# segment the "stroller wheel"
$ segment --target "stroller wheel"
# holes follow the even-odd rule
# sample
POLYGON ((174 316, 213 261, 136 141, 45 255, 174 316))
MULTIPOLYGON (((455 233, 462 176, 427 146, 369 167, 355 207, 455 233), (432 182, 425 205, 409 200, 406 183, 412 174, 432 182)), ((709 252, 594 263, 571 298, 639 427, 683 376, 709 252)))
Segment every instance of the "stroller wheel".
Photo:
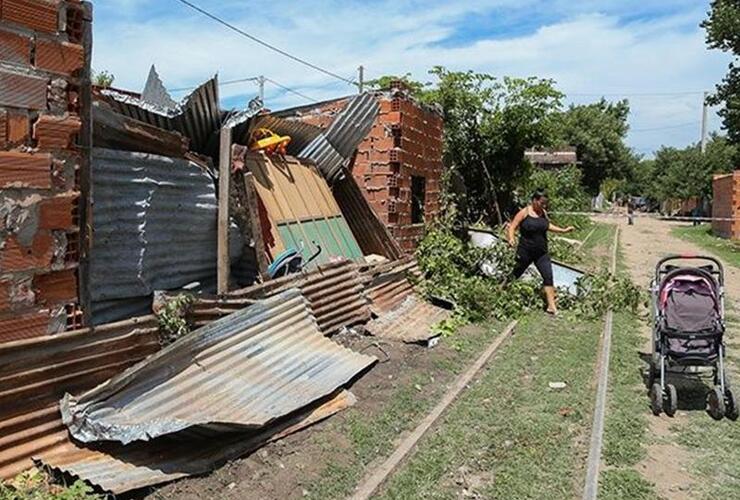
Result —
POLYGON ((658 416, 663 410, 663 395, 661 385, 658 383, 654 383, 651 388, 650 394, 651 404, 651 408, 654 415, 658 416))
POLYGON ((716 386, 707 394, 707 410, 711 417, 716 420, 721 420, 725 415, 726 409, 725 402, 725 398, 721 390, 720 386, 716 386))
POLYGON ((737 400, 734 393, 732 389, 726 387, 726 417, 733 421, 737 420, 740 415, 740 409, 737 405, 737 400))
POLYGON ((675 386, 671 384, 666 384, 666 398, 664 410, 667 416, 673 417, 676 413, 678 404, 677 393, 675 386))

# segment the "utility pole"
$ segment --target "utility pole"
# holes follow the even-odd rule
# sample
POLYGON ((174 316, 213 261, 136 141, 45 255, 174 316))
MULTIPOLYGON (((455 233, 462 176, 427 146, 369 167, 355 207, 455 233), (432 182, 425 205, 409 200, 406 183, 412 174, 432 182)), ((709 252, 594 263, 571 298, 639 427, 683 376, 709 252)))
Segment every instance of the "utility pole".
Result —
POLYGON ((708 135, 708 130, 707 132, 708 124, 708 107, 707 100, 709 96, 709 93, 705 91, 703 94, 703 105, 701 133, 701 152, 705 154, 707 145, 708 135))
POLYGON ((360 65, 358 69, 358 84, 359 94, 363 93, 364 89, 364 66, 360 65))
POLYGON ((265 77, 261 75, 258 78, 259 94, 259 98, 263 105, 264 105, 264 97, 265 77))

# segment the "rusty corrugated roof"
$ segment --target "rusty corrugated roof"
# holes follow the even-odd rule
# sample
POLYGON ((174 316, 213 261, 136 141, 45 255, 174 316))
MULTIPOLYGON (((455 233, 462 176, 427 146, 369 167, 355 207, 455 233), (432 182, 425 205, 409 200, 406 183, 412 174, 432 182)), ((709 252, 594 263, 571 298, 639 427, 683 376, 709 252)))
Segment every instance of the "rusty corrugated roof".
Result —
POLYGON ((63 418, 74 438, 83 442, 118 441, 124 444, 139 440, 146 440, 192 428, 203 429, 231 427, 235 429, 259 428, 327 396, 374 362, 376 358, 352 352, 324 337, 299 289, 290 289, 212 323, 180 339, 153 356, 79 397, 66 395, 61 403, 63 418))
POLYGON ((301 158, 307 158, 315 161, 322 173, 330 184, 344 176, 344 169, 352 158, 355 150, 371 129, 379 109, 379 105, 374 93, 365 93, 354 97, 336 117, 325 131, 308 144, 298 155, 301 158))
POLYGON ((251 301, 271 296, 293 287, 299 288, 308 301, 312 312, 318 323, 320 329, 326 336, 338 332, 342 327, 364 322, 370 320, 370 310, 368 301, 364 294, 364 279, 360 274, 355 264, 343 259, 320 266, 315 270, 301 275, 291 275, 239 290, 233 291, 225 298, 209 297, 197 300, 194 306, 192 319, 199 326, 249 305, 251 301))
POLYGON ((200 153, 207 154, 210 139, 220 131, 223 116, 219 106, 218 82, 216 76, 201 85, 185 98, 180 104, 173 108, 154 105, 149 103, 138 97, 111 89, 102 89, 101 94, 107 97, 111 105, 118 113, 166 130, 177 131, 190 139, 191 148, 200 153))
POLYGON ((399 304, 368 324, 366 328, 368 332, 375 336, 411 343, 426 341, 438 334, 431 330, 433 325, 450 317, 453 311, 438 307, 426 302, 415 294, 410 294, 399 304))
POLYGON ((68 434, 61 421, 57 401, 67 391, 86 390, 107 379, 159 349, 158 322, 153 315, 126 321, 49 336, 18 341, 0 345, 0 478, 9 478, 32 465, 30 457, 65 446, 68 434))
POLYGON ((69 442, 52 452, 40 454, 38 461, 42 464, 85 480, 106 491, 118 494, 196 474, 202 474, 229 460, 236 459, 268 443, 289 435, 328 417, 354 404, 356 399, 349 391, 342 390, 325 401, 309 408, 305 408, 262 431, 249 433, 230 433, 217 437, 202 437, 198 439, 180 440, 164 437, 148 442, 140 442, 130 445, 107 445, 93 449, 75 445, 69 442))

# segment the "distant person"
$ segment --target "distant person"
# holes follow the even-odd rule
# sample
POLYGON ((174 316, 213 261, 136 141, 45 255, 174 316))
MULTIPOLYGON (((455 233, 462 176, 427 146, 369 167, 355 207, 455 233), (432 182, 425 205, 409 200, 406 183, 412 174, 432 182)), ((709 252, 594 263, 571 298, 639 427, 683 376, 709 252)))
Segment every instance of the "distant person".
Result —
POLYGON ((547 194, 542 189, 538 189, 532 196, 529 204, 518 212, 508 228, 508 242, 513 248, 516 244, 515 234, 518 228, 520 233, 519 241, 516 252, 516 263, 513 273, 514 278, 519 278, 533 262, 542 277, 547 306, 547 313, 557 315, 557 310, 551 258, 549 254, 547 232, 552 231, 556 233, 569 233, 575 229, 571 226, 562 229, 550 222, 546 211, 548 200, 547 194))
POLYGON ((634 225, 634 211, 635 207, 634 203, 631 199, 627 202, 628 224, 629 225, 634 225))
POLYGON ((691 214, 693 219, 692 224, 693 226, 697 226, 701 223, 699 219, 702 215, 701 207, 697 206, 692 209, 692 210, 691 214))

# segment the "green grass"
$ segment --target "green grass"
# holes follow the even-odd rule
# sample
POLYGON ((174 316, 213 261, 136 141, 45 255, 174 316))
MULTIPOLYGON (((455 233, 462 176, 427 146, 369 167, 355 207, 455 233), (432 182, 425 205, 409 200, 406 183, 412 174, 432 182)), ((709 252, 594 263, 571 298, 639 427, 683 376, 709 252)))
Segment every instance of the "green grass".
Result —
POLYGON ((102 496, 95 494, 90 486, 79 480, 69 485, 55 485, 46 474, 36 469, 32 469, 17 476, 7 483, 0 482, 0 500, 102 500, 102 496))
MULTIPOLYGON (((700 484, 694 489, 697 493, 696 498, 711 499, 740 499, 740 421, 734 422, 727 419, 718 422, 713 420, 703 411, 689 411, 687 419, 680 424, 675 424, 672 428, 675 434, 677 443, 689 449, 694 457, 690 470, 694 476, 700 479, 700 484)), ((740 324, 732 312, 728 317, 727 364, 733 386, 737 392, 740 387, 740 374, 738 370, 740 363, 740 324)), ((700 398, 704 397, 706 389, 693 383, 695 393, 700 398)))
POLYGON ((594 223, 594 231, 581 247, 580 252, 584 255, 583 260, 583 265, 587 270, 594 271, 608 268, 611 257, 611 250, 614 237, 615 225, 604 223, 594 223))
POLYGON ((572 322, 563 317, 554 320, 538 312, 523 319, 512 339, 505 344, 481 375, 448 411, 433 433, 422 439, 415 454, 391 479, 384 494, 384 498, 455 498, 465 489, 486 498, 526 499, 530 498, 567 499, 578 496, 582 487, 584 456, 588 440, 593 401, 592 379, 602 322, 572 322), (567 388, 561 391, 550 390, 548 382, 567 382, 567 388))
POLYGON ((600 478, 600 485, 598 498, 602 500, 655 500, 658 498, 653 488, 652 484, 645 480, 640 473, 632 469, 609 469, 602 472, 600 478))
MULTIPOLYGON (((325 446, 331 458, 323 467, 317 480, 312 481, 308 497, 319 499, 344 498, 351 493, 366 471, 369 463, 387 457, 395 448, 397 438, 401 433, 414 427, 440 398, 447 388, 442 381, 430 384, 428 375, 420 372, 398 387, 379 411, 368 413, 351 409, 339 429, 341 441, 348 443, 350 456, 339 456, 332 452, 336 447, 336 442, 326 442, 325 446), (419 391, 417 386, 424 387, 423 391, 419 391)), ((456 333, 443 340, 454 348, 455 355, 438 360, 435 364, 438 369, 447 374, 450 379, 464 369, 504 327, 502 323, 492 321, 484 324, 480 329, 456 333)))
POLYGON ((714 254, 725 261, 728 264, 740 268, 740 243, 730 240, 714 236, 711 231, 711 226, 707 224, 703 224, 698 226, 682 226, 673 228, 672 232, 674 235, 691 242, 714 254))
POLYGON ((640 369, 642 365, 638 356, 639 351, 644 344, 640 331, 640 321, 632 315, 625 313, 616 313, 614 317, 609 378, 609 386, 602 458, 607 465, 617 467, 630 467, 635 465, 646 456, 645 442, 648 423, 646 414, 647 402, 646 392, 640 369))

